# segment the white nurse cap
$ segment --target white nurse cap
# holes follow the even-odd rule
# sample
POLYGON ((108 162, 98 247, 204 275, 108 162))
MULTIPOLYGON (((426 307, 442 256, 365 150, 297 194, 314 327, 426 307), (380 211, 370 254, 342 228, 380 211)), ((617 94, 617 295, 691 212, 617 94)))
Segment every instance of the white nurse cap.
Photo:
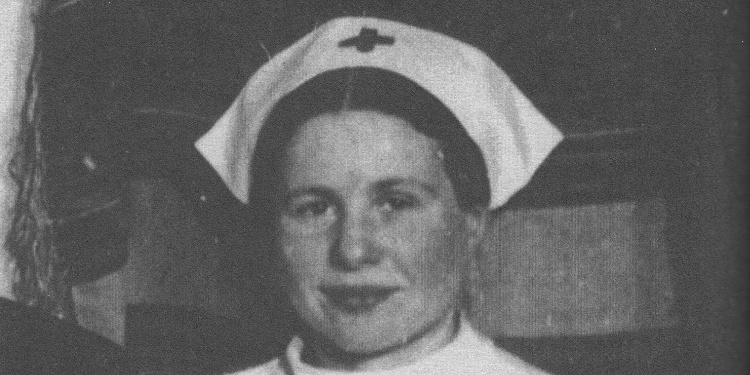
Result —
POLYGON ((261 127, 274 106, 281 98, 314 77, 327 71, 350 67, 374 67, 398 73, 424 88, 450 109, 479 148, 486 164, 490 186, 490 209, 500 207, 529 181, 537 168, 562 138, 561 132, 541 114, 513 83, 510 78, 484 53, 470 45, 439 33, 392 21, 362 17, 346 17, 332 20, 319 27, 270 60, 253 75, 231 106, 206 134, 196 142, 196 148, 218 173, 233 194, 244 203, 248 202, 250 179, 250 165, 261 127))

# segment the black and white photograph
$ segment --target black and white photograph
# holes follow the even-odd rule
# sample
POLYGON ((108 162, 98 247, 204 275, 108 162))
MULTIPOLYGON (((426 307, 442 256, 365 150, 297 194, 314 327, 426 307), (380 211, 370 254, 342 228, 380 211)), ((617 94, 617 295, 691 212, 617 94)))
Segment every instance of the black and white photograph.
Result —
POLYGON ((0 374, 234 375, 688 375, 749 373, 750 254, 748 247, 748 72, 750 65, 747 1, 435 0, 376 1, 372 0, 0 0, 0 374))

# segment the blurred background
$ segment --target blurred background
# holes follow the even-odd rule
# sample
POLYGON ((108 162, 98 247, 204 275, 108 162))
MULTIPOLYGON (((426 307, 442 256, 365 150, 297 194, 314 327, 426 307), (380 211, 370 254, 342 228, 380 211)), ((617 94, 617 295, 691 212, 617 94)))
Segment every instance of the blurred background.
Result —
POLYGON ((43 106, 49 203, 54 214, 67 219, 56 239, 62 248, 80 255, 72 277, 75 315, 80 324, 124 346, 138 369, 211 371, 242 367, 265 360, 286 343, 288 329, 262 277, 266 253, 244 247, 237 235, 244 209, 230 195, 191 145, 226 109, 255 69, 320 23, 340 15, 380 16, 436 30, 474 44, 489 54, 567 137, 527 187, 493 218, 493 227, 473 276, 473 318, 479 328, 527 360, 556 374, 674 374, 737 373, 746 368, 747 258, 746 245, 747 5, 744 1, 671 0, 656 2, 557 0, 484 2, 480 1, 294 1, 80 0, 54 2, 36 34, 43 56, 39 70, 39 105, 43 106))

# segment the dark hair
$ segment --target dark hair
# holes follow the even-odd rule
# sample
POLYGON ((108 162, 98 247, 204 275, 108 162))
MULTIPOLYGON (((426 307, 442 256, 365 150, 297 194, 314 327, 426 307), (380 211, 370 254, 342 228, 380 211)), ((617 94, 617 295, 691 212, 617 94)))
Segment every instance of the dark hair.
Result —
POLYGON ((437 141, 443 153, 443 163, 460 206, 464 211, 487 207, 490 197, 486 166, 478 146, 473 142, 452 112, 436 98, 420 86, 400 74, 377 68, 357 67, 333 70, 318 75, 281 99, 271 111, 259 135, 251 169, 252 185, 250 191, 250 209, 270 217, 269 196, 278 185, 280 176, 278 163, 283 159, 285 150, 300 125, 310 119, 326 113, 335 113, 346 110, 374 110, 406 120, 419 132, 437 141))

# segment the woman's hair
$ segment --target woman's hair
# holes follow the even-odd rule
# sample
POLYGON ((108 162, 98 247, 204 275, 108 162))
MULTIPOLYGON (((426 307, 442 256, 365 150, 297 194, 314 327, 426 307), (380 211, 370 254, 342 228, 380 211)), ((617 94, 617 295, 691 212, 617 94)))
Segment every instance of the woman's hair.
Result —
POLYGON ((250 209, 270 218, 270 197, 276 190, 281 176, 279 163, 284 159, 285 151, 301 124, 320 115, 350 110, 369 110, 376 111, 405 120, 419 132, 437 141, 443 154, 444 167, 451 183, 460 207, 466 211, 485 207, 489 204, 490 193, 486 167, 478 146, 474 143, 451 111, 436 98, 420 86, 399 74, 377 68, 357 67, 339 69, 326 72, 315 77, 281 99, 272 110, 259 135, 250 173, 253 181, 250 191, 250 209))

